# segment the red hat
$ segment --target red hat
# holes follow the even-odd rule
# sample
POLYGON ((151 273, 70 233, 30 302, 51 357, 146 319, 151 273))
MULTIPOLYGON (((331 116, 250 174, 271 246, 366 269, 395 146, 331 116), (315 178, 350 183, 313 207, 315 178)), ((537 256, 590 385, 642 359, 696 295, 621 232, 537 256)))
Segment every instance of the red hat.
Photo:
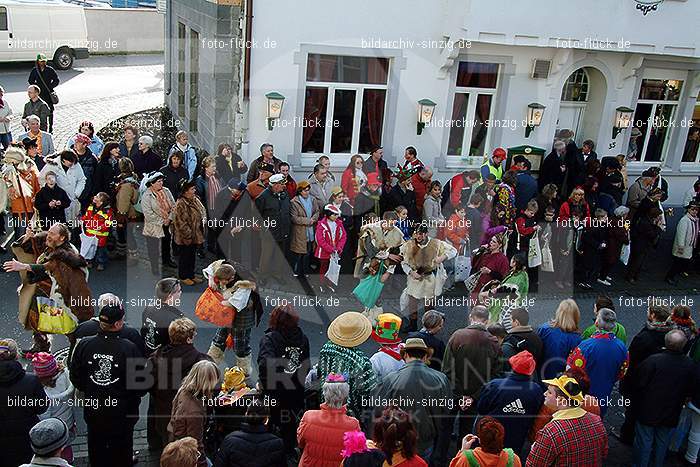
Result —
POLYGON ((508 360, 511 367, 514 372, 517 373, 530 376, 534 372, 536 364, 533 355, 529 351, 525 350, 518 353, 513 356, 508 360))
POLYGON ((88 136, 81 133, 77 133, 79 134, 76 134, 74 140, 82 143, 88 145, 92 143, 92 141, 88 136))
POLYGON ((54 357, 49 353, 43 352, 35 353, 32 359, 32 365, 34 369, 34 372, 37 377, 54 377, 59 371, 58 365, 54 357))
POLYGON ((381 185, 381 181, 379 180, 378 175, 376 172, 372 172, 368 174, 367 175, 367 185, 381 185))
POLYGON ((499 147, 495 149, 494 148, 493 154, 492 152, 493 157, 497 157, 500 158, 505 159, 507 155, 505 150, 503 148, 499 147))

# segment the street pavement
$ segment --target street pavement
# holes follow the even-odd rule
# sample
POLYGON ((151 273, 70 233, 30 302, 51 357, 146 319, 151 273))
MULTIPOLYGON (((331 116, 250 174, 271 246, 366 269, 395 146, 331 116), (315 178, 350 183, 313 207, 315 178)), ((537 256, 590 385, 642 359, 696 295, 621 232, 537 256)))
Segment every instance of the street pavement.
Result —
MULTIPOLYGON (((128 56, 96 57, 77 62, 73 70, 58 72, 62 82, 57 90, 62 100, 56 109, 55 138, 59 148, 73 135, 81 121, 87 119, 93 121, 97 130, 116 118, 162 104, 163 62, 159 55, 128 56)), ((622 281, 620 264, 615 274, 612 288, 596 285, 594 291, 560 290, 553 287, 553 277, 541 280, 541 293, 531 295, 534 303, 530 308, 531 324, 537 326, 552 318, 559 300, 574 297, 582 311, 582 327, 593 321, 592 308, 597 293, 608 293, 615 302, 619 320, 626 327, 629 341, 645 323, 647 296, 661 297, 670 305, 687 303, 697 312, 700 295, 700 276, 695 274, 683 280, 674 288, 662 281, 668 267, 671 236, 675 227, 671 224, 669 230, 658 249, 651 253, 640 282, 632 286, 622 281)), ((361 310, 361 306, 350 294, 357 281, 350 277, 341 277, 341 286, 335 294, 307 295, 289 271, 287 285, 265 288, 260 290, 265 310, 262 323, 252 332, 253 357, 257 356, 257 343, 264 332, 271 308, 283 299, 290 301, 301 314, 301 325, 310 342, 312 359, 326 341, 326 328, 333 318, 347 310, 361 310)), ((112 261, 104 272, 91 271, 89 282, 95 298, 102 293, 111 292, 125 298, 128 324, 139 328, 142 311, 154 294, 154 284, 158 278, 151 275, 141 235, 137 234, 140 246, 138 255, 123 261, 112 261)), ((1 335, 17 338, 21 346, 29 347, 31 336, 17 324, 17 298, 15 290, 19 283, 17 274, 0 273, 0 290, 4 291, 0 309, 1 335)), ((16 114, 20 114, 26 98, 26 79, 32 64, 16 65, 0 65, 0 83, 7 90, 6 96, 16 114)), ((205 286, 201 285, 184 289, 180 309, 200 326, 195 344, 202 352, 207 350, 216 328, 194 318, 194 306, 205 286)), ((446 341, 452 332, 466 324, 468 309, 456 303, 464 290, 460 286, 445 296, 453 302, 436 308, 446 314, 446 325, 440 336, 446 341)), ((145 441, 145 417, 147 397, 141 403, 141 418, 136 428, 135 449, 141 451, 140 465, 158 465, 155 454, 147 452, 145 441)), ((612 435, 610 441, 611 451, 605 465, 631 465, 631 449, 621 446, 612 435)), ((79 413, 79 435, 74 444, 78 466, 87 465, 85 426, 79 413)), ((383 310, 396 312, 402 284, 397 283, 387 291, 388 297, 383 299, 383 310)), ((623 409, 613 406, 606 419, 607 427, 620 426, 623 409)), ((58 335, 53 342, 53 350, 66 347, 66 339, 58 335)), ((377 346, 370 341, 362 346, 368 354, 375 353, 377 346)), ((198 259, 198 268, 202 269, 214 258, 198 259)), ((226 357, 227 365, 233 365, 234 360, 230 350, 226 357)), ((20 118, 16 116, 12 126, 17 127, 20 118)))

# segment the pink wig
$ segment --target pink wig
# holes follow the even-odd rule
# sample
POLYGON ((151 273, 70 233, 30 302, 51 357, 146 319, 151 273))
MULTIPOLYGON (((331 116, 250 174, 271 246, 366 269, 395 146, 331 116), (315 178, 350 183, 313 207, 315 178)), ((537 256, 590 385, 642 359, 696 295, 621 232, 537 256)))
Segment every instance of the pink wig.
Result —
POLYGON ((345 458, 351 457, 350 456, 355 453, 359 453, 368 451, 367 442, 365 435, 362 431, 350 431, 344 433, 344 448, 341 452, 342 457, 345 458))

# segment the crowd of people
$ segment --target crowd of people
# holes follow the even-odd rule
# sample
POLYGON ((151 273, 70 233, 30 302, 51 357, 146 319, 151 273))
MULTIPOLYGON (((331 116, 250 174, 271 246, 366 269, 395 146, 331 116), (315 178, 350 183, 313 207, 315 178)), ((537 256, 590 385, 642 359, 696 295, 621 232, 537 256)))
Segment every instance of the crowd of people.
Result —
MULTIPOLYGON (((634 181, 627 179, 625 155, 598 158, 589 139, 579 149, 569 133, 556 141, 535 175, 529 158, 496 148, 478 170, 466 169, 442 183, 409 146, 400 165, 390 169, 379 146, 366 156, 354 155, 337 179, 328 156, 320 156, 310 173, 296 172, 266 142, 249 165, 226 143, 211 156, 191 146, 187 132, 179 131, 167 154, 156 154, 153 137, 125 126, 122 141, 101 141, 91 121, 83 121, 65 148, 54 148, 51 93, 58 81, 38 56, 23 116, 27 131, 16 139, 9 135, 7 113, 0 112, 3 151, 0 200, 8 217, 0 222, 13 256, 2 267, 20 275, 18 320, 33 336, 33 347, 23 351, 12 338, 0 338, 0 397, 4 400, 1 465, 69 465, 75 460, 71 446, 77 435, 75 408, 82 407, 91 466, 125 466, 134 464, 133 435, 141 399, 148 396, 147 437, 150 450, 162 452, 162 466, 433 466, 604 465, 609 439, 603 420, 613 404, 626 407, 620 439, 634 446, 635 465, 662 465, 668 449, 678 451, 687 436, 686 460, 695 464, 700 443, 699 347, 691 307, 649 304, 647 325, 629 341, 610 297, 614 278, 622 275, 631 285, 643 278, 644 266, 669 224, 668 184, 657 167, 648 168, 634 181), (88 271, 110 271, 113 262, 138 257, 143 250, 154 281, 154 302, 143 310, 140 330, 126 325, 124 299, 106 292, 93 301, 88 271), (312 350, 298 311, 288 304, 266 309, 263 298, 298 286, 308 295, 355 297, 359 309, 333 315, 323 347, 312 350), (560 296, 576 289, 601 291, 588 324, 574 299, 562 300, 549 322, 537 326, 529 320, 534 296, 549 287, 560 296), (468 321, 446 340, 439 336, 447 324, 437 299, 445 294, 462 297, 468 321), (65 359, 52 355, 50 334, 67 334, 71 349, 65 359), (194 347, 198 326, 217 327, 206 353, 194 347), (205 287, 193 311, 179 308, 182 291, 205 287), (267 329, 259 342, 252 342, 252 332, 269 312, 267 329), (226 350, 232 349, 235 365, 226 369, 226 350), (367 353, 372 338, 377 353, 367 353), (612 397, 619 381, 620 400, 612 397)), ((700 179, 684 194, 684 214, 676 225, 666 281, 676 286, 698 271, 700 179)))

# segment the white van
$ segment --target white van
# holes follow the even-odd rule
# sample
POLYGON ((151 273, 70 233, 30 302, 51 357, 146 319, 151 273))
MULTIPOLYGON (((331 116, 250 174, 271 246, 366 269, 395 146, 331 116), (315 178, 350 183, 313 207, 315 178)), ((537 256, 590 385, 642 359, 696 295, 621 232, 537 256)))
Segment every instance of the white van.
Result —
POLYGON ((86 20, 83 8, 56 0, 39 1, 19 0, 0 0, 0 62, 34 61, 39 53, 45 54, 52 61, 55 68, 62 70, 69 69, 73 64, 74 59, 89 58, 86 20))

